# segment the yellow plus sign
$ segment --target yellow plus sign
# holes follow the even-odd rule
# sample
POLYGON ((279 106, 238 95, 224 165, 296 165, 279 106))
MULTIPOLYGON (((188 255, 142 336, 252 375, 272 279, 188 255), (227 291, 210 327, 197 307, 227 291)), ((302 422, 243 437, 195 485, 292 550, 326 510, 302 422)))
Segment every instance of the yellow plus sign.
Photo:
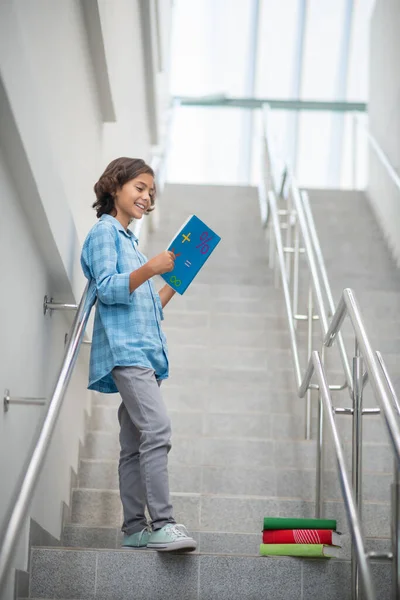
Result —
POLYGON ((186 234, 188 235, 182 234, 183 238, 182 243, 184 243, 186 241, 190 242, 190 237, 191 233, 186 234))

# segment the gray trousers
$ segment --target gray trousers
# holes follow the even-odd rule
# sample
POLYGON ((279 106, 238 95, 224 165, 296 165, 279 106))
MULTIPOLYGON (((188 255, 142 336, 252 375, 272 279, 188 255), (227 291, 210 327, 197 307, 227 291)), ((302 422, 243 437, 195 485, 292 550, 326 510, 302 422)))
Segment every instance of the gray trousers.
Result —
POLYGON ((120 494, 123 507, 124 520, 122 531, 128 535, 141 531, 147 524, 145 513, 146 504, 151 520, 152 530, 159 529, 169 522, 176 523, 172 515, 173 511, 169 495, 168 466, 168 453, 171 447, 170 437, 171 433, 170 420, 159 387, 161 383, 157 381, 153 369, 131 366, 113 368, 112 375, 122 399, 118 412, 120 427, 120 450, 119 473, 120 494))

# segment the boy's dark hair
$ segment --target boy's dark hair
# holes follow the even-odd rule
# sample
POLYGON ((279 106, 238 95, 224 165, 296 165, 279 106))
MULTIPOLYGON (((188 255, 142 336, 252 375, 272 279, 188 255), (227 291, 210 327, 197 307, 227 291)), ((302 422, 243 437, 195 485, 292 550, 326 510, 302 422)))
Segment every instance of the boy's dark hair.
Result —
MULTIPOLYGON (((116 191, 126 183, 144 173, 149 174, 154 177, 153 169, 141 159, 137 159, 122 157, 114 160, 108 165, 96 184, 94 186, 94 191, 96 195, 96 200, 92 206, 96 211, 98 219, 104 214, 112 214, 115 210, 114 200, 116 191)), ((155 196, 155 187, 154 191, 150 194, 151 204, 146 213, 147 214, 154 210, 155 196)))

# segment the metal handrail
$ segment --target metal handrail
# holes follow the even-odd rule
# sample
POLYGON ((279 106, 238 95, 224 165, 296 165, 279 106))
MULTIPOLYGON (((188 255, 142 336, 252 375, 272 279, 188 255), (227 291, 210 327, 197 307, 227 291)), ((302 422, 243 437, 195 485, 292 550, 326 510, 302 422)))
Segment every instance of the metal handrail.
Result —
POLYGON ((400 402, 398 398, 395 390, 384 361, 382 356, 380 352, 376 351, 375 353, 381 368, 384 375, 392 397, 393 402, 393 406, 394 406, 398 415, 400 417, 400 402))
MULTIPOLYGON (((302 201, 308 227, 312 242, 313 248, 318 266, 319 271, 322 281, 324 290, 328 303, 330 313, 331 317, 335 311, 335 305, 328 277, 324 259, 316 230, 315 224, 310 205, 308 194, 304 192, 301 192, 302 201)), ((343 339, 340 334, 337 339, 337 343, 339 348, 339 353, 344 371, 348 389, 351 395, 352 389, 352 375, 343 339)))
MULTIPOLYGON (((283 178, 289 187, 288 195, 290 194, 293 204, 294 213, 298 220, 305 247, 305 253, 309 266, 312 284, 316 300, 316 306, 323 338, 328 328, 328 318, 323 299, 323 293, 328 300, 330 313, 334 312, 334 303, 318 238, 316 232, 315 226, 308 200, 307 194, 298 190, 294 177, 289 168, 285 166, 283 178)), ((288 316, 290 341, 295 369, 296 382, 299 388, 301 381, 301 376, 295 330, 293 325, 294 311, 292 310, 288 286, 283 283, 287 316, 288 316)), ((273 144, 268 130, 269 108, 263 107, 264 146, 267 162, 270 168, 270 176, 273 187, 276 191, 278 186, 274 171, 273 160, 270 149, 273 144)), ((345 375, 346 385, 333 386, 329 389, 343 389, 347 386, 351 395, 352 379, 349 363, 342 336, 338 337, 338 348, 345 375)), ((260 209, 263 217, 263 224, 265 228, 272 211, 279 215, 276 201, 271 205, 272 194, 268 193, 268 203, 271 210, 264 206, 266 200, 260 183, 259 194, 260 209)), ((283 253, 283 244, 280 232, 279 220, 277 215, 278 223, 273 225, 275 239, 282 282, 288 279, 285 263, 279 258, 280 248, 283 253)), ((310 432, 310 412, 308 409, 306 431, 310 432)), ((295 244, 294 252, 297 259, 300 248, 295 244)), ((287 242, 292 241, 288 237, 287 242)))
MULTIPOLYGON (((400 175, 396 172, 389 159, 381 147, 376 139, 371 133, 368 128, 366 124, 361 121, 360 116, 356 113, 353 117, 355 126, 359 126, 363 128, 366 136, 370 144, 383 165, 389 174, 392 180, 396 186, 400 191, 400 175)), ((353 141, 354 153, 356 150, 356 146, 353 141)))
POLYGON ((9 517, 6 521, 5 531, 1 539, 0 564, 0 592, 4 584, 10 562, 23 524, 26 517, 30 501, 38 481, 57 421, 63 401, 77 358, 91 309, 96 298, 94 285, 87 283, 73 322, 71 335, 65 351, 63 362, 50 400, 45 418, 21 484, 15 500, 12 504, 12 509, 9 517))
MULTIPOLYGON (((383 417, 391 442, 394 455, 394 480, 392 486, 392 520, 391 524, 392 552, 383 556, 392 560, 392 597, 397 600, 400 596, 400 429, 399 425, 400 405, 398 398, 382 357, 378 351, 374 352, 369 341, 358 304, 353 291, 347 288, 343 293, 324 341, 325 346, 331 346, 346 316, 349 316, 354 332, 356 340, 356 345, 360 350, 366 366, 366 371, 376 399, 380 407, 379 412, 383 417)), ((356 478, 361 482, 361 471, 362 443, 357 449, 359 464, 357 469, 356 478)), ((376 554, 370 553, 371 558, 376 554)))
POLYGON ((348 518, 349 525, 354 543, 366 600, 376 600, 376 595, 372 578, 370 566, 370 560, 365 548, 362 528, 347 469, 343 451, 334 418, 332 407, 332 402, 324 368, 320 357, 318 351, 313 351, 309 363, 308 367, 299 391, 299 396, 303 398, 309 387, 313 375, 315 372, 319 385, 320 393, 335 449, 337 465, 341 486, 342 493, 348 518))
MULTIPOLYGON (((309 202, 307 193, 298 189, 294 176, 290 169, 286 164, 282 179, 289 188, 294 204, 294 208, 297 214, 306 251, 306 256, 309 266, 316 299, 316 306, 323 336, 325 336, 328 326, 328 318, 323 299, 323 292, 327 298, 330 313, 333 314, 335 307, 320 244, 316 231, 315 224, 309 202), (321 282, 318 272, 322 278, 321 282)), ((339 354, 345 374, 346 383, 350 393, 352 389, 352 380, 350 366, 342 337, 340 336, 338 343, 339 354)), ((270 109, 266 105, 263 109, 263 122, 266 151, 268 155, 269 163, 272 167, 273 160, 269 148, 274 145, 268 130, 268 125, 270 109)), ((275 189, 277 189, 277 182, 273 179, 275 189)), ((272 168, 272 178, 275 170, 272 168)))
POLYGON ((376 140, 368 130, 366 133, 371 145, 375 151, 382 163, 385 167, 396 186, 400 189, 400 178, 396 171, 395 171, 388 158, 376 140))
POLYGON ((397 461, 400 468, 400 428, 398 424, 398 420, 390 397, 388 381, 390 382, 388 374, 385 375, 382 370, 381 364, 372 348, 367 335, 359 307, 355 297, 354 292, 347 287, 343 292, 335 313, 333 317, 324 341, 324 345, 328 347, 332 345, 347 314, 352 324, 357 342, 358 343, 365 362, 369 380, 373 389, 375 397, 380 405, 381 413, 383 416, 397 461))
POLYGON ((291 301, 290 297, 289 286, 287 279, 284 275, 285 271, 285 260, 283 250, 283 244, 279 222, 275 196, 274 192, 270 191, 268 194, 271 214, 272 224, 274 231, 276 243, 276 249, 280 268, 282 276, 281 278, 284 295, 286 311, 288 319, 290 342, 292 353, 292 358, 295 372, 296 380, 298 387, 301 385, 302 378, 296 337, 292 315, 291 301))
MULTIPOLYGON (((294 327, 293 314, 288 281, 285 274, 286 270, 283 244, 276 200, 274 192, 270 191, 268 195, 270 210, 270 216, 276 242, 276 249, 281 276, 281 281, 284 295, 286 312, 288 319, 289 333, 292 357, 295 373, 297 387, 300 388, 302 381, 300 362, 295 329, 294 327)), ((316 269, 315 262, 311 256, 310 262, 311 266, 312 276, 320 303, 322 303, 322 293, 316 269)), ((320 318, 324 323, 324 336, 328 327, 327 318, 325 313, 320 307, 320 318)), ((343 389, 343 386, 331 386, 331 389, 343 389)), ((310 240, 307 240, 306 251, 310 249, 310 240)), ((311 384, 309 389, 318 389, 318 386, 311 384)), ((305 235, 307 238, 307 230, 305 229, 305 235)))
MULTIPOLYGON (((400 599, 400 470, 398 461, 394 460, 393 470, 392 499, 392 513, 391 526, 392 548, 391 554, 392 562, 392 596, 394 600, 400 599)), ((393 404, 400 417, 400 403, 393 385, 391 381, 385 364, 380 352, 376 351, 376 356, 381 368, 391 394, 393 400, 393 404)))

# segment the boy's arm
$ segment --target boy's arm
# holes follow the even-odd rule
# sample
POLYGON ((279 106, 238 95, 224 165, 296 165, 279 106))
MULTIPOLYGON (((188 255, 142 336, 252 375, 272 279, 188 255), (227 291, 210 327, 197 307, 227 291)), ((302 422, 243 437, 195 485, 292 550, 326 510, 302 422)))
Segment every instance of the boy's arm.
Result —
POLYGON ((121 274, 117 272, 117 251, 113 231, 107 226, 100 224, 90 242, 89 259, 88 261, 92 276, 95 280, 99 299, 106 304, 129 304, 132 299, 132 292, 149 279, 155 275, 173 270, 175 256, 172 252, 164 251, 133 272, 121 274))
POLYGON ((163 309, 172 298, 176 292, 167 284, 161 288, 158 293, 160 297, 162 306, 163 309))
POLYGON ((149 263, 147 263, 129 274, 129 292, 130 294, 134 291, 146 281, 154 276, 154 274, 149 263))
MULTIPOLYGON (((146 281, 156 275, 160 275, 166 272, 173 270, 175 257, 174 253, 169 251, 164 251, 152 259, 151 259, 141 267, 130 273, 129 278, 129 291, 131 293, 146 281)), ((166 302, 168 302, 169 298, 166 302)))

